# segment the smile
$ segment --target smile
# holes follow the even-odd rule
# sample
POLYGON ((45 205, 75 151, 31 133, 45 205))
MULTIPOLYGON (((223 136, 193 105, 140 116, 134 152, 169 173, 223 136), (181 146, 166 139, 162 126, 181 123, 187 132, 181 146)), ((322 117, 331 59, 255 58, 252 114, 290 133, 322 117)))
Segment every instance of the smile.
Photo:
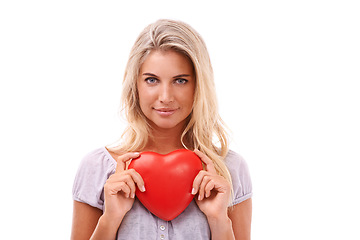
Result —
POLYGON ((154 110, 161 116, 165 116, 163 117, 169 116, 174 114, 178 109, 168 108, 154 108, 154 110))

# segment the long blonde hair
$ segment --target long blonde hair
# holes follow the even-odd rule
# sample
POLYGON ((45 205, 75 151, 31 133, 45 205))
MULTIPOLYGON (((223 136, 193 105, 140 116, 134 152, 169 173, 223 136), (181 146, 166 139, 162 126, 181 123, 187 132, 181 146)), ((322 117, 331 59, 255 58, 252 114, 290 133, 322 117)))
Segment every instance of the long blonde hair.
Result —
POLYGON ((223 122, 219 115, 212 68, 208 52, 205 43, 199 34, 191 26, 179 21, 161 19, 146 27, 139 35, 131 51, 124 75, 122 98, 122 108, 127 118, 128 126, 124 132, 118 146, 123 151, 141 151, 146 145, 151 134, 151 129, 145 116, 140 109, 137 87, 137 81, 140 71, 140 67, 152 50, 172 50, 183 54, 191 60, 196 74, 196 82, 193 108, 192 112, 188 118, 187 125, 181 136, 181 141, 184 147, 188 149, 198 149, 207 155, 214 163, 217 172, 231 182, 230 174, 224 162, 224 159, 228 152, 228 141, 223 122))

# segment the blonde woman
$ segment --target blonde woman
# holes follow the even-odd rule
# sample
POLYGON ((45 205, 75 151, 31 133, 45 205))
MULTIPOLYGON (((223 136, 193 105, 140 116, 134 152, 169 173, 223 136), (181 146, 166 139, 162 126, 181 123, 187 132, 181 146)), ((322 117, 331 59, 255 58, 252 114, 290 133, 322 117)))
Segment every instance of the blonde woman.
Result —
POLYGON ((159 20, 145 28, 136 41, 129 58, 124 77, 122 103, 129 124, 117 146, 100 148, 90 153, 83 159, 75 179, 73 191, 74 203, 72 236, 73 240, 88 239, 112 240, 117 239, 185 239, 189 240, 214 239, 250 239, 250 233, 252 209, 251 199, 252 193, 251 181, 245 161, 237 154, 228 149, 228 142, 221 118, 218 113, 212 69, 207 49, 203 40, 195 30, 185 23, 171 20, 159 20), (188 149, 194 151, 203 162, 204 168, 194 179, 192 192, 194 199, 180 215, 171 221, 165 221, 152 214, 140 203, 134 194, 137 188, 142 192, 146 191, 146 184, 139 173, 132 169, 126 169, 130 160, 139 156, 142 151, 151 151, 163 154, 169 153, 177 149, 188 149))

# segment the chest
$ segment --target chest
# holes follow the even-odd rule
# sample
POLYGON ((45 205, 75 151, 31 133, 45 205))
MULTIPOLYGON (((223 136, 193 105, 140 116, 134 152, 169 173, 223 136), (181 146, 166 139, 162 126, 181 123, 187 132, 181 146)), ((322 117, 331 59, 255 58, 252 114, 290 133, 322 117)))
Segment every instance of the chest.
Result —
POLYGON ((192 201, 186 209, 177 217, 171 221, 165 221, 153 215, 136 199, 135 200, 133 207, 126 215, 121 224, 118 233, 117 240, 128 239, 150 240, 161 239, 187 240, 191 239, 208 240, 210 239, 210 229, 206 217, 196 205, 195 201, 192 201))

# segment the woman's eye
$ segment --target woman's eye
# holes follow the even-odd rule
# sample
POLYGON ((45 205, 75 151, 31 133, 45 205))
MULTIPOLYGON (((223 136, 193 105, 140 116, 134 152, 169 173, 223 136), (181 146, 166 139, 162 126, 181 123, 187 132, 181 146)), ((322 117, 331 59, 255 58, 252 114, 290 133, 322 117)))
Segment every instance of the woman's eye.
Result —
POLYGON ((149 77, 150 78, 146 78, 145 81, 150 84, 158 83, 156 82, 159 81, 155 78, 149 77))
POLYGON ((186 84, 188 81, 189 80, 183 79, 176 79, 176 83, 181 84, 186 84))

